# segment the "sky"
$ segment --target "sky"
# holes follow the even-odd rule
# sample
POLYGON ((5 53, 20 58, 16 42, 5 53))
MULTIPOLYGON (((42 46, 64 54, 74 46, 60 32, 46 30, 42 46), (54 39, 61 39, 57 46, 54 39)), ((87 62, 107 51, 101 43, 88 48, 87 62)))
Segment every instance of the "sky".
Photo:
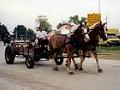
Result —
MULTIPOLYGON (((18 25, 24 25, 28 28, 30 28, 35 29, 36 25, 36 21, 35 21, 39 15, 43 15, 47 17, 48 21, 53 27, 54 30, 56 26, 56 25, 61 22, 67 20, 70 16, 79 15, 79 17, 83 17, 81 16, 87 17, 87 14, 90 13, 98 13, 99 11, 99 0, 0 0, 0 21, 1 23, 6 25, 9 31, 11 31, 18 25)), ((120 0, 100 0, 100 12, 102 16, 102 20, 105 21, 106 21, 106 15, 107 17, 108 23, 108 27, 113 28, 119 28, 120 30, 120 9, 119 4, 120 6, 120 0)))

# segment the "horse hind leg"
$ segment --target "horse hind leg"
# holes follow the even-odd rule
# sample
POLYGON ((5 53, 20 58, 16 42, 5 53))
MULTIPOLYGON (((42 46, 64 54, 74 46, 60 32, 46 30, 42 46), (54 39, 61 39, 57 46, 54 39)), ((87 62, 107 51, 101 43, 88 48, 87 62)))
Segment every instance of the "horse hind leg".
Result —
POLYGON ((54 65, 53 69, 56 71, 58 71, 58 66, 56 62, 55 63, 56 58, 57 60, 58 54, 60 51, 59 49, 55 49, 51 52, 55 54, 53 55, 54 59, 54 65))
POLYGON ((53 69, 54 71, 58 71, 58 69, 59 71, 58 66, 55 62, 55 60, 57 53, 56 53, 52 56, 54 56, 54 64, 53 69))
POLYGON ((81 59, 80 64, 79 70, 83 70, 83 66, 82 68, 83 64, 83 61, 84 63, 85 57, 84 56, 80 56, 80 61, 81 59))
POLYGON ((68 53, 68 58, 66 62, 66 66, 67 70, 70 75, 74 74, 75 73, 71 70, 70 66, 71 64, 72 54, 70 53, 68 53))
MULTIPOLYGON (((72 59, 74 66, 75 70, 79 69, 80 66, 75 62, 74 57, 72 57, 72 59)), ((80 59, 82 55, 83 57, 83 53, 82 50, 78 50, 77 55, 80 56, 80 59)), ((83 64, 83 61, 82 62, 83 64)))
POLYGON ((67 60, 66 62, 66 66, 67 70, 70 75, 74 74, 74 72, 70 70, 72 69, 70 67, 71 61, 67 60))
POLYGON ((99 61, 97 53, 93 53, 97 64, 98 73, 99 71, 100 73, 104 71, 100 68, 99 61))
POLYGON ((78 65, 75 61, 73 56, 72 59, 74 66, 75 70, 77 70, 78 69, 78 65))
POLYGON ((6 42, 4 40, 3 42, 4 46, 6 46, 6 42))

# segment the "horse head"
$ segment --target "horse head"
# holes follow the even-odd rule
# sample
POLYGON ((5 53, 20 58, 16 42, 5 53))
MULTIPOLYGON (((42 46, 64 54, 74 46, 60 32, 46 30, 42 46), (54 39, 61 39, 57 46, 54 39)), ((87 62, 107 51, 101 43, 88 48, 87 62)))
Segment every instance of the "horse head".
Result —
POLYGON ((97 30, 98 28, 98 33, 101 38, 105 41, 107 40, 107 33, 106 35, 107 28, 105 27, 106 23, 103 23, 103 24, 100 22, 99 22, 96 27, 97 30))
POLYGON ((98 22, 93 25, 89 27, 89 32, 87 33, 92 34, 89 36, 95 37, 96 36, 100 36, 100 39, 101 37, 104 41, 107 40, 107 33, 106 35, 107 28, 105 26, 106 23, 101 24, 103 23, 101 22, 102 21, 98 22))
POLYGON ((81 24, 79 26, 78 24, 75 30, 74 29, 74 34, 77 35, 78 39, 83 39, 85 41, 83 42, 87 42, 91 39, 90 38, 88 34, 87 27, 85 25, 81 24))

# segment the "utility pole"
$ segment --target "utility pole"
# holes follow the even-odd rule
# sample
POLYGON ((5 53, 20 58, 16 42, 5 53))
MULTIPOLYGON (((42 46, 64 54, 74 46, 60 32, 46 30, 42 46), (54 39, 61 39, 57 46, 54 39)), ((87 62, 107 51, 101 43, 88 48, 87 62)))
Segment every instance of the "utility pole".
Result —
MULTIPOLYGON (((101 10, 100 12, 101 5, 99 4, 101 4, 100 1, 101 0, 98 0, 98 12, 101 16, 101 10)), ((101 48, 100 37, 99 39, 99 43, 98 52, 100 53, 101 52, 101 48)))
POLYGON ((16 41, 17 39, 17 29, 16 31, 16 41))
POLYGON ((100 4, 100 0, 98 0, 98 9, 99 15, 101 11, 100 10, 101 5, 100 4))
POLYGON ((108 25, 108 17, 106 13, 106 28, 108 25))

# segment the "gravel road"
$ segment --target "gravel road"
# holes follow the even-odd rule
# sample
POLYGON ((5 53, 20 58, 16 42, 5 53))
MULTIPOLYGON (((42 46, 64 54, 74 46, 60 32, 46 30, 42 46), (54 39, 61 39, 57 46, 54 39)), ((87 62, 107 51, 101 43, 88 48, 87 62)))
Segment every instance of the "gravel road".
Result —
MULTIPOLYGON (((101 58, 100 63, 103 70, 103 73, 98 73, 97 71, 96 64, 95 60, 94 60, 91 58, 86 59, 86 60, 83 66, 84 67, 84 71, 82 71, 74 70, 75 74, 74 75, 70 75, 68 74, 64 65, 62 65, 59 67, 59 71, 55 71, 52 69, 53 63, 53 61, 52 60, 48 61, 39 62, 35 65, 34 69, 27 69, 27 67, 25 65, 24 59, 22 58, 17 58, 15 59, 15 63, 12 65, 7 65, 4 58, 4 50, 5 48, 1 42, 0 43, 0 90, 120 90, 120 61, 118 60, 110 60, 102 59, 101 58)), ((79 62, 79 59, 76 59, 77 62, 79 62)))

